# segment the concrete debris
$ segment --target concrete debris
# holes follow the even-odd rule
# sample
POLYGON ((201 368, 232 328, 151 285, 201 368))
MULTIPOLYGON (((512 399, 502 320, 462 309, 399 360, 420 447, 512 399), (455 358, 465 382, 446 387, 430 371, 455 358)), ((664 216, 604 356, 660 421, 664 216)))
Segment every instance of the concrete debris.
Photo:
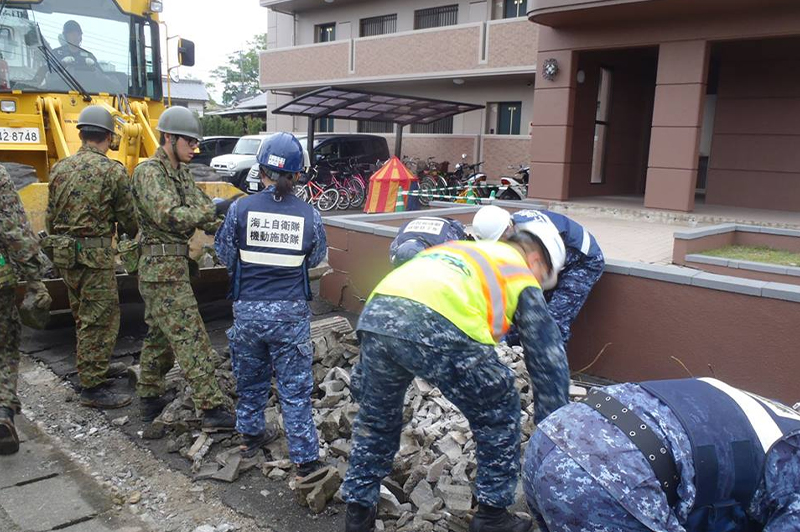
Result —
POLYGON ((298 503, 302 505, 306 505, 315 513, 321 513, 325 508, 327 504, 335 495, 342 481, 342 479, 337 469, 330 466, 321 468, 295 484, 295 496, 298 503))
MULTIPOLYGON (((251 468, 258 468, 270 480, 284 482, 288 480, 297 500, 315 512, 321 512, 335 496, 346 471, 351 449, 351 439, 358 406, 351 392, 351 373, 359 352, 357 336, 344 316, 312 322, 311 334, 314 350, 312 367, 315 380, 312 400, 321 449, 321 459, 329 465, 318 474, 296 483, 284 436, 270 444, 252 460, 243 460, 237 447, 241 442, 237 434, 207 436, 199 432, 200 414, 195 411, 188 386, 179 369, 174 367, 167 375, 167 388, 177 395, 148 431, 159 433, 169 432, 168 448, 191 460, 195 480, 211 478, 234 483, 241 473, 251 468)), ((405 424, 401 436, 400 447, 390 473, 381 487, 379 514, 383 529, 392 531, 413 530, 468 532, 468 511, 474 508, 471 487, 476 471, 476 445, 467 420, 437 389, 423 379, 415 378, 408 390, 403 415, 405 424)), ((516 388, 520 390, 523 443, 527 441, 533 431, 533 393, 527 377, 522 350, 501 345, 496 348, 499 360, 517 371, 516 388)), ((234 404, 235 386, 229 359, 219 357, 217 377, 224 392, 234 404)), ((277 392, 272 389, 265 414, 266 421, 284 431, 277 392)), ((578 386, 572 386, 573 395, 579 393, 578 386)))
POLYGON ((122 416, 124 417, 119 417, 112 420, 111 422, 114 426, 120 427, 128 423, 130 417, 126 416, 122 416))

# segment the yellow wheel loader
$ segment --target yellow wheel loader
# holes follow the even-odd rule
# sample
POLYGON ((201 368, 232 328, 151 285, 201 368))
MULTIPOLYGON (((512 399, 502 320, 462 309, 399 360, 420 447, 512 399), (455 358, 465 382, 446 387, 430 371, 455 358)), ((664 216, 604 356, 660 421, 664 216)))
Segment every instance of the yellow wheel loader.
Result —
MULTIPOLYGON (((80 112, 88 105, 101 105, 113 114, 118 142, 107 155, 123 163, 130 174, 140 161, 153 155, 158 147, 155 125, 165 108, 166 95, 162 93, 162 42, 158 17, 163 1, 156 0, 0 0, 0 160, 15 180, 29 219, 36 233, 43 229, 48 192, 47 183, 50 170, 56 162, 76 152, 80 145, 76 124, 80 112)), ((214 297, 224 294, 228 280, 223 267, 201 268, 199 292, 214 297)), ((200 186, 212 197, 232 197, 239 190, 225 182, 200 182, 200 186)), ((64 284, 59 279, 46 281, 54 300, 54 309, 67 309, 68 305, 64 284)), ((178 46, 179 63, 186 66, 194 65, 194 44, 183 39, 178 46)), ((122 274, 118 279, 123 301, 137 296, 135 279, 122 274)), ((210 243, 209 237, 198 233, 192 240, 193 259, 203 255, 203 246, 210 243)))

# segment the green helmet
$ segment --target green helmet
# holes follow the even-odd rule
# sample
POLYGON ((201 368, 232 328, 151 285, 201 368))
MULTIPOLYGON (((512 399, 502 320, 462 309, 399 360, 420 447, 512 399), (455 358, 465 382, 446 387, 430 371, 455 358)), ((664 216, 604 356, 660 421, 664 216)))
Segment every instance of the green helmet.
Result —
POLYGON ((202 132, 200 123, 194 113, 187 108, 179 106, 174 106, 167 109, 160 117, 156 129, 162 133, 167 133, 175 135, 180 135, 202 140, 202 132))
POLYGON ((105 108, 95 105, 86 107, 80 114, 77 127, 80 130, 87 126, 91 130, 101 130, 114 134, 114 121, 112 115, 105 108))

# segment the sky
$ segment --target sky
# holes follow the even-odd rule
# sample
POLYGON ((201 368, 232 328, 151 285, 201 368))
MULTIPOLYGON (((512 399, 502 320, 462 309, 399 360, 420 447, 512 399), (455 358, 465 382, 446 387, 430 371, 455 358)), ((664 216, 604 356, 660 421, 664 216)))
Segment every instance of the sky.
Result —
MULTIPOLYGON (((194 41, 196 49, 196 63, 194 67, 181 67, 179 71, 180 77, 193 77, 208 82, 215 81, 209 76, 212 70, 224 64, 228 55, 241 49, 257 34, 267 32, 267 9, 259 6, 259 0, 163 0, 164 7, 160 19, 167 24, 169 36, 178 36, 194 41)), ((171 66, 177 65, 176 45, 178 39, 171 39, 169 45, 171 66)), ((211 88, 209 92, 216 101, 220 101, 222 91, 211 88)))

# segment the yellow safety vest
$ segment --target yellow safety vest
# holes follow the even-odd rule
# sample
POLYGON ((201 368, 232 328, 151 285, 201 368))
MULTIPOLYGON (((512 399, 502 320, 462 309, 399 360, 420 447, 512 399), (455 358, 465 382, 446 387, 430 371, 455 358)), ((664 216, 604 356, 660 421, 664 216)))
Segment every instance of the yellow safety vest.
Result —
POLYGON ((407 298, 425 305, 442 315, 473 339, 484 344, 494 345, 506 334, 513 319, 521 292, 530 286, 540 289, 540 285, 529 269, 524 259, 516 249, 505 243, 484 241, 480 242, 451 242, 430 248, 420 253, 413 259, 393 271, 380 282, 371 295, 370 299, 377 294, 407 298))

